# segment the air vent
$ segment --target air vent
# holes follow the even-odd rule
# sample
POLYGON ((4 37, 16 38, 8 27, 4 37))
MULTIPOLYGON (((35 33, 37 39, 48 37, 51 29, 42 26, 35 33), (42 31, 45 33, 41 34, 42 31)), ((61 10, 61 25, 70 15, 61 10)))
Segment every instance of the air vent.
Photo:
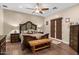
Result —
POLYGON ((57 7, 53 7, 53 10, 58 9, 57 7))
POLYGON ((5 8, 8 8, 7 5, 1 5, 5 8))

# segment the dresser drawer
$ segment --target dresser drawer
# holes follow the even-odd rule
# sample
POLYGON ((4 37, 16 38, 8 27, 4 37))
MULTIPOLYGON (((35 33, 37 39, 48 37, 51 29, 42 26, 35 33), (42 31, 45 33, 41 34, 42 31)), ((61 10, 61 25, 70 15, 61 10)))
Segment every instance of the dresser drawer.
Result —
POLYGON ((17 33, 12 34, 10 35, 11 37, 11 43, 19 42, 20 40, 19 35, 21 34, 17 33))

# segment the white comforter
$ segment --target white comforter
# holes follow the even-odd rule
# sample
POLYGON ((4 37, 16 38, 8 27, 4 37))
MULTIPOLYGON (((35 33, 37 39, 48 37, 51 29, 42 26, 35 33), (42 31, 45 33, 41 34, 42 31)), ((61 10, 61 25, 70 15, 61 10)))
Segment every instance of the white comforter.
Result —
POLYGON ((35 36, 35 37, 39 39, 42 35, 43 35, 45 34, 36 33, 34 34, 20 34, 21 42, 22 44, 23 40, 23 35, 35 36))

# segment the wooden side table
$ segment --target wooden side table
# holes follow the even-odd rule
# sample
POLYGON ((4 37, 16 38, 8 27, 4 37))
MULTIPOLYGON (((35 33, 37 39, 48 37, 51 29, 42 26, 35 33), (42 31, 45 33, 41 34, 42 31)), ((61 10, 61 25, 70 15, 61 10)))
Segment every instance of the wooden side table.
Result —
POLYGON ((11 34, 10 38, 11 36, 11 43, 12 43, 20 42, 20 34, 18 33, 15 33, 11 34))

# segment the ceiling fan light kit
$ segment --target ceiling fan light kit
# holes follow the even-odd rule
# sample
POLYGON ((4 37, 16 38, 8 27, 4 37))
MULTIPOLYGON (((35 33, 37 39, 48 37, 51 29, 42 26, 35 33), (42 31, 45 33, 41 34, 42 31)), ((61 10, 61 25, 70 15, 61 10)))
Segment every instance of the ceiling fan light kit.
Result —
POLYGON ((48 8, 42 8, 39 3, 37 3, 35 8, 27 8, 25 9, 29 9, 34 11, 31 13, 42 14, 46 11, 50 9, 48 8))

